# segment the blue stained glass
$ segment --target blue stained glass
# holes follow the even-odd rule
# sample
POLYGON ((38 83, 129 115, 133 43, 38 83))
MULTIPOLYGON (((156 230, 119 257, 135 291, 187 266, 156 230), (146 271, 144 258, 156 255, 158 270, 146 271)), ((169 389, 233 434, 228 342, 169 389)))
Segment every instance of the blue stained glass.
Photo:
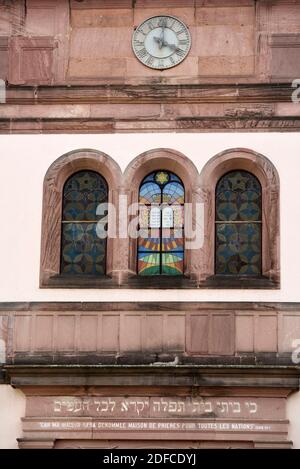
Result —
POLYGON ((169 204, 183 204, 184 202, 184 189, 181 183, 175 182, 171 182, 167 184, 166 185, 163 190, 163 202, 165 202, 169 204))
POLYGON ((105 262, 106 240, 98 238, 96 234, 96 223, 75 223, 68 223, 63 225, 62 236, 63 240, 62 247, 61 272, 65 274, 74 274, 72 275, 82 274, 97 275, 105 273, 105 262))
POLYGON ((150 208, 140 207, 139 220, 141 232, 138 242, 138 271, 139 275, 183 275, 184 261, 184 213, 183 209, 184 199, 184 187, 179 177, 168 171, 162 170, 158 170, 145 177, 140 186, 139 203, 142 204, 151 205, 151 208, 158 205, 162 211, 160 224, 167 222, 163 221, 164 207, 172 207, 173 215, 173 219, 170 225, 165 224, 164 227, 169 226, 173 228, 167 229, 159 225, 159 218, 155 229, 150 230, 150 208), (174 225, 177 229, 173 229, 174 225))
POLYGON ((139 202, 144 204, 161 203, 161 190, 158 184, 151 182, 146 182, 141 186, 140 191, 140 198, 139 202))
POLYGON ((262 201, 261 186, 257 178, 246 171, 232 171, 221 178, 217 185, 216 192, 216 242, 215 265, 216 274, 227 275, 250 276, 257 276, 261 275, 261 226, 262 209, 261 205, 262 201))
POLYGON ((98 222, 106 216, 105 212, 101 215, 97 215, 96 211, 99 204, 108 202, 108 188, 105 179, 100 175, 92 171, 81 171, 72 175, 65 184, 63 194, 63 208, 62 225, 61 248, 61 273, 71 275, 101 275, 105 274, 106 259, 106 239, 101 239, 97 236, 96 227, 98 222))

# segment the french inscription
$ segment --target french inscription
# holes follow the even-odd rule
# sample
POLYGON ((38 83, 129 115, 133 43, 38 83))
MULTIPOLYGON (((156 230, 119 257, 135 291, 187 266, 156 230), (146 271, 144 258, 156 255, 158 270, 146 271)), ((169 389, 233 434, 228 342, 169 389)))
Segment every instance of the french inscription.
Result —
POLYGON ((202 432, 213 431, 238 432, 242 431, 251 432, 266 432, 273 431, 274 424, 243 422, 218 422, 208 421, 204 422, 194 421, 144 421, 146 420, 140 421, 101 421, 97 420, 93 421, 43 421, 38 423, 39 428, 43 430, 53 431, 54 430, 106 430, 135 431, 139 430, 156 431, 198 431, 202 432))

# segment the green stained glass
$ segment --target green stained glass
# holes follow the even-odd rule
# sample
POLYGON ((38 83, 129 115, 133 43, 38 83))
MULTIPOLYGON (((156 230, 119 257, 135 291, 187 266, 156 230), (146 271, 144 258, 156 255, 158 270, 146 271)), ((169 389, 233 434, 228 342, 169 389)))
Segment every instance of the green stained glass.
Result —
POLYGON ((257 276, 261 275, 261 239, 262 217, 262 197, 261 186, 257 178, 252 174, 246 171, 241 170, 228 173, 219 180, 216 190, 216 239, 215 268, 216 274, 238 276, 257 276))
POLYGON ((107 184, 103 177, 92 171, 81 171, 72 175, 65 184, 63 194, 62 234, 61 241, 61 273, 71 275, 101 275, 105 274, 106 257, 106 239, 99 238, 97 234, 97 223, 101 220, 105 222, 106 211, 103 211, 101 215, 97 215, 97 207, 102 203, 107 203, 108 197, 108 189, 107 184))

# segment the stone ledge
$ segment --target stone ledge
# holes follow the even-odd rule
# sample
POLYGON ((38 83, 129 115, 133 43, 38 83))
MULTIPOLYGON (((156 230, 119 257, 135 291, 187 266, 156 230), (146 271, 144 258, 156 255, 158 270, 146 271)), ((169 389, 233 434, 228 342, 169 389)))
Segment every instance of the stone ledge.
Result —
POLYGON ((181 365, 171 366, 137 366, 119 365, 115 366, 91 365, 70 365, 66 366, 48 365, 19 366, 5 365, 4 369, 7 383, 20 388, 32 386, 86 386, 107 386, 111 387, 118 386, 167 386, 172 387, 177 386, 186 387, 216 387, 281 388, 281 392, 286 395, 293 391, 299 389, 300 368, 296 366, 230 366, 226 365, 212 366, 205 365, 185 366, 181 365))
POLYGON ((78 85, 62 86, 21 86, 7 85, 7 104, 62 104, 131 103, 155 103, 159 102, 174 103, 214 103, 260 102, 267 103, 290 102, 293 89, 290 82, 266 84, 212 84, 180 84, 168 85, 155 81, 151 83, 138 85, 98 85, 82 86, 78 85))

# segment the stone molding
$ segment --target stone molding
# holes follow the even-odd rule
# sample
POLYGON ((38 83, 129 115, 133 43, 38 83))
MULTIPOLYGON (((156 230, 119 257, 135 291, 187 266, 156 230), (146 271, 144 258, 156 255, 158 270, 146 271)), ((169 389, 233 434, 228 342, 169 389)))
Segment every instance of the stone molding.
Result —
MULTIPOLYGON (((83 169, 97 171, 106 179, 109 189, 108 198, 108 202, 116 204, 117 200, 116 195, 116 191, 120 185, 121 173, 119 166, 112 158, 102 152, 94 150, 84 149, 70 152, 57 159, 48 170, 44 180, 42 227, 41 261, 40 268, 40 287, 48 286, 50 277, 59 276, 60 270, 61 221, 62 205, 62 196, 64 184, 70 175, 83 169)), ((116 265, 118 257, 118 253, 116 252, 115 239, 109 238, 107 241, 107 250, 110 254, 107 258, 106 269, 107 275, 112 275, 112 272, 117 271, 116 265)))
MULTIPOLYGON (((280 278, 279 253, 279 178, 276 170, 270 161, 262 155, 246 149, 237 149, 227 150, 211 159, 205 166, 200 176, 196 167, 188 157, 172 149, 160 148, 144 152, 131 161, 123 175, 118 165, 108 155, 92 150, 80 150, 67 153, 54 162, 49 169, 44 180, 40 282, 40 287, 63 288, 195 288, 275 288, 279 286, 280 278), (204 245, 196 249, 185 249, 184 278, 163 278, 158 283, 156 278, 141 278, 136 275, 136 262, 137 240, 129 237, 108 237, 107 250, 107 275, 103 277, 91 277, 80 278, 60 275, 61 218, 63 185, 69 176, 80 169, 89 169, 98 171, 107 181, 109 188, 109 201, 115 205, 117 217, 120 209, 119 204, 120 196, 127 196, 126 209, 133 203, 137 203, 139 186, 144 177, 152 171, 162 169, 173 171, 182 179, 185 187, 185 201, 195 208, 197 203, 204 204, 204 225, 197 228, 203 230, 204 245), (263 193, 263 262, 262 279, 226 279, 211 282, 211 278, 214 274, 214 191, 219 177, 232 169, 244 169, 254 173, 261 182, 263 193)), ((192 219, 193 231, 196 227, 196 220, 192 219)), ((127 214, 128 227, 132 217, 127 214)))

